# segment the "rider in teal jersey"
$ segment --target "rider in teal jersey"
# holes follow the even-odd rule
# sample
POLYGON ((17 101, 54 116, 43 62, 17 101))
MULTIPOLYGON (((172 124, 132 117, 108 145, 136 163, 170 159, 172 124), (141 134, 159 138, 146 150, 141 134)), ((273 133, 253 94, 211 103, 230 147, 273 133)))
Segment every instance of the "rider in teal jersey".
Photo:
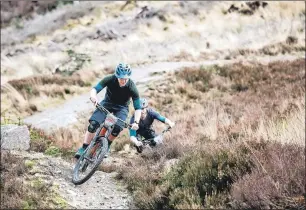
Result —
MULTIPOLYGON (((109 75, 104 78, 91 90, 90 95, 91 100, 94 101, 95 105, 99 103, 98 99, 97 95, 102 89, 106 87, 106 91, 105 98, 100 103, 104 107, 111 112, 113 112, 115 116, 125 121, 128 115, 129 110, 128 107, 131 99, 133 100, 133 104, 135 111, 135 121, 132 125, 132 129, 137 130, 141 114, 141 108, 139 94, 138 90, 134 82, 130 78, 132 72, 130 66, 121 62, 116 68, 114 74, 109 75)), ((106 117, 106 113, 102 112, 97 108, 89 119, 89 124, 88 129, 85 134, 83 145, 77 152, 74 156, 78 159, 84 152, 88 145, 89 145, 101 123, 103 123, 106 117)), ((118 121, 108 138, 109 148, 114 139, 117 137, 122 130, 124 126, 122 122, 118 121)), ((104 136, 107 131, 105 127, 102 128, 100 135, 104 136)))

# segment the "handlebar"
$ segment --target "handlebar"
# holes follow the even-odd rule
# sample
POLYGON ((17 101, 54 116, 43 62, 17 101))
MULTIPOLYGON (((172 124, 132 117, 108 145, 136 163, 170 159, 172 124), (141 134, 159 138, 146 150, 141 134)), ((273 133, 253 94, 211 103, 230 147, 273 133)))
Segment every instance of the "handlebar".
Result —
MULTIPOLYGON (((111 112, 110 112, 103 106, 97 103, 95 106, 96 108, 103 112, 108 113, 106 114, 111 114, 111 112)), ((124 127, 127 128, 131 128, 132 126, 132 125, 128 123, 117 117, 118 120, 124 123, 124 127)), ((91 98, 89 99, 94 103, 95 103, 91 98)))
MULTIPOLYGON (((151 139, 146 139, 142 140, 143 144, 145 145, 150 143, 152 139, 153 140, 155 138, 149 138, 151 139)), ((171 130, 171 128, 169 125, 167 128, 162 131, 159 135, 165 135, 163 134, 171 130)))
POLYGON ((165 134, 163 133, 167 132, 171 130, 171 127, 169 126, 160 133, 165 134))

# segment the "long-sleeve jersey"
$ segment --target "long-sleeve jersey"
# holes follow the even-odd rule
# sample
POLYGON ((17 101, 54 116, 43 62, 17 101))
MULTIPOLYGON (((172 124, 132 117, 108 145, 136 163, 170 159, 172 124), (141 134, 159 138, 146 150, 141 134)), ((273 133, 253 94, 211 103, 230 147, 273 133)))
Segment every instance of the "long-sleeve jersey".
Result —
MULTIPOLYGON (((130 129, 130 136, 135 136, 138 134, 142 135, 142 133, 148 130, 152 129, 152 125, 155 119, 159 120, 161 122, 165 123, 166 118, 158 113, 158 112, 151 108, 148 108, 147 110, 147 114, 145 118, 140 120, 139 124, 139 128, 137 131, 130 129)), ((134 116, 132 116, 130 120, 131 125, 134 121, 134 116)))
POLYGON ((133 101, 134 110, 141 109, 140 102, 139 93, 137 88, 134 82, 130 79, 129 79, 127 83, 124 87, 120 87, 117 77, 114 75, 108 75, 105 77, 94 87, 98 94, 103 88, 107 87, 105 96, 104 101, 124 106, 128 106, 130 102, 131 97, 133 101))

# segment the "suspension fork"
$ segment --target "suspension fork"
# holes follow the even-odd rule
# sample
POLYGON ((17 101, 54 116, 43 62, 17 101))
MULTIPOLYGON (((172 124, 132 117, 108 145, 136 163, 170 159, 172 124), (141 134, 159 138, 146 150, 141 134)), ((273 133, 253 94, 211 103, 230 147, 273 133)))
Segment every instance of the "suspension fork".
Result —
POLYGON ((103 124, 101 124, 101 125, 96 132, 96 133, 93 139, 92 140, 94 145, 90 152, 90 156, 93 157, 95 154, 97 150, 100 145, 100 144, 97 143, 97 141, 100 136, 99 136, 101 131, 103 127, 103 124))

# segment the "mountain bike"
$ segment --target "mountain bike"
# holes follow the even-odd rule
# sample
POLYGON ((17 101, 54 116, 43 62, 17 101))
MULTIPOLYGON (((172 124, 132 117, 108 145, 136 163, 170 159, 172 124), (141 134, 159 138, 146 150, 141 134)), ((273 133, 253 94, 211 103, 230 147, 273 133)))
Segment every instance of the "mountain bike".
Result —
POLYGON ((148 139, 144 139, 141 135, 137 135, 136 137, 138 141, 141 141, 143 145, 142 146, 138 146, 134 145, 134 146, 136 149, 138 153, 143 153, 141 152, 145 149, 144 148, 148 146, 150 147, 154 146, 152 144, 152 142, 156 137, 162 141, 163 137, 163 135, 167 132, 171 130, 171 127, 167 127, 167 128, 163 130, 160 134, 153 138, 148 139))
POLYGON ((106 113, 106 117, 104 122, 100 126, 97 130, 95 135, 93 139, 84 152, 79 158, 76 163, 73 171, 73 175, 72 182, 76 185, 82 184, 88 180, 94 173, 103 160, 108 150, 108 141, 107 139, 111 132, 115 124, 119 121, 123 122, 125 128, 130 128, 131 125, 120 119, 115 116, 111 113, 104 107, 98 104, 97 103, 96 108, 106 113), (100 132, 104 126, 107 130, 106 135, 104 136, 100 136, 100 132))

